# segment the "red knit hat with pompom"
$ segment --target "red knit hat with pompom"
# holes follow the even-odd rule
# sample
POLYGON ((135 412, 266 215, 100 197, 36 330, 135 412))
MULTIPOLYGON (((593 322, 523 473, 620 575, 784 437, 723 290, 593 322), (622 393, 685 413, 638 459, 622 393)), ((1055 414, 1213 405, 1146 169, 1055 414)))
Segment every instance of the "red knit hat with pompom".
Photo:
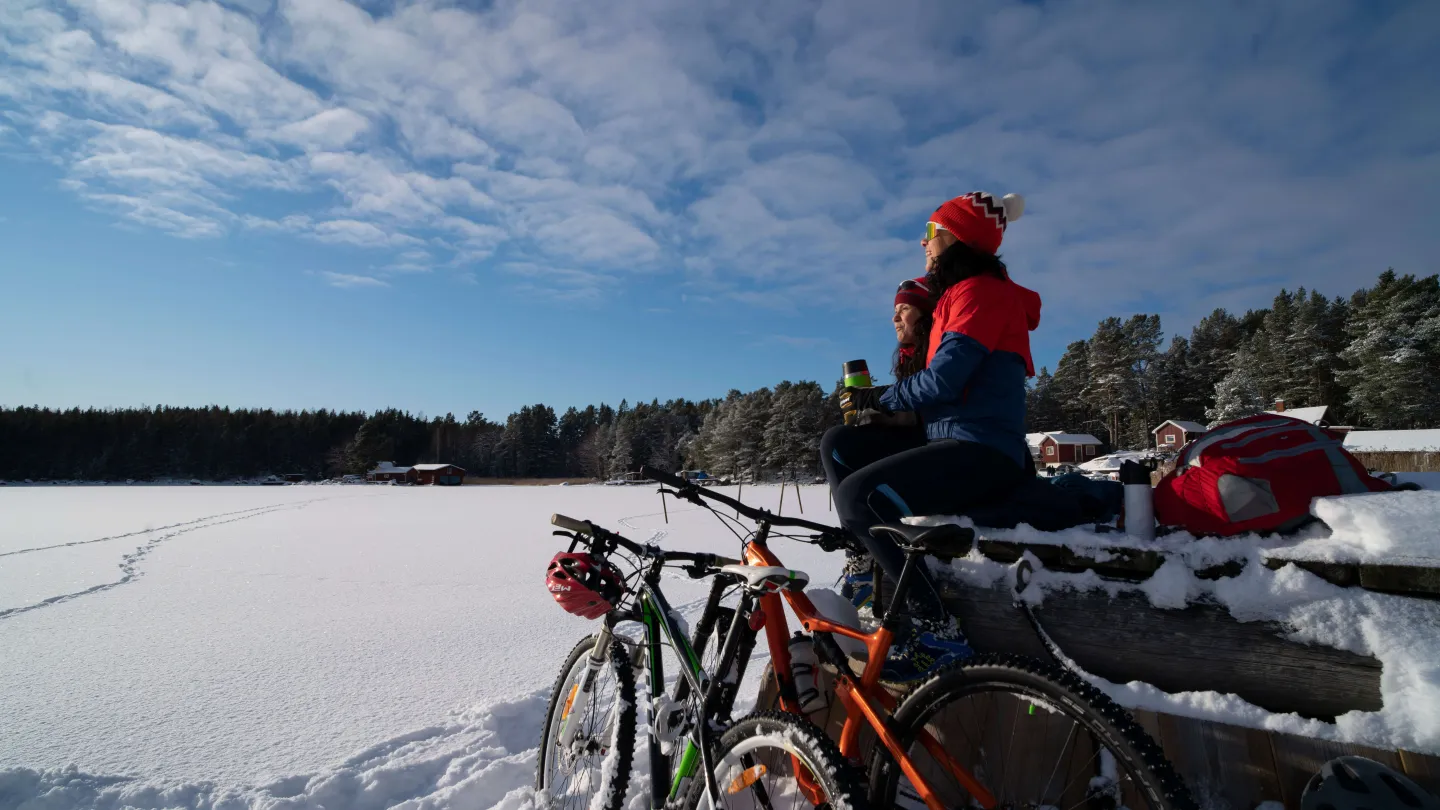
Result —
POLYGON ((1008 222, 1019 219, 1023 213, 1025 205, 1023 197, 1016 194, 1008 194, 998 200, 987 192, 977 191, 959 196, 944 203, 935 211, 930 220, 971 247, 992 254, 998 253, 1008 222))

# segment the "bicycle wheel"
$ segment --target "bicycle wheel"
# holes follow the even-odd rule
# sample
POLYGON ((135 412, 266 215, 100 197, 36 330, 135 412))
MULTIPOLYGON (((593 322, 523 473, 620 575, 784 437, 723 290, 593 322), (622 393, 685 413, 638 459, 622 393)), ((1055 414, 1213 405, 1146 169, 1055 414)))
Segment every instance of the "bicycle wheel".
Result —
MULTIPOLYGON (((956 774, 956 764, 996 799, 999 807, 1114 808, 1148 807, 1154 810, 1193 810, 1197 805, 1159 747, 1124 710, 1092 686, 1061 668, 1019 656, 979 656, 937 675, 919 686, 897 709, 891 726, 930 789, 946 808, 973 805, 975 795, 956 774)), ((887 807, 925 807, 920 795, 883 746, 877 746, 871 760, 870 798, 873 805, 887 807)))
POLYGON ((570 810, 591 807, 593 797, 600 795, 602 810, 621 810, 630 778, 635 743, 636 711, 634 672, 623 645, 612 639, 607 663, 600 670, 583 714, 573 719, 580 723, 574 741, 566 747, 560 741, 562 723, 575 706, 577 693, 598 636, 592 635, 581 640, 570 653, 557 679, 548 704, 537 761, 536 789, 546 792, 549 807, 570 810))
MULTIPOLYGON (((723 809, 813 807, 834 810, 864 810, 868 807, 858 772, 841 756, 837 746, 814 726, 792 715, 779 712, 760 712, 740 719, 725 732, 716 747, 714 775, 723 809)), ((715 810, 703 779, 693 779, 683 806, 703 810, 715 810)))

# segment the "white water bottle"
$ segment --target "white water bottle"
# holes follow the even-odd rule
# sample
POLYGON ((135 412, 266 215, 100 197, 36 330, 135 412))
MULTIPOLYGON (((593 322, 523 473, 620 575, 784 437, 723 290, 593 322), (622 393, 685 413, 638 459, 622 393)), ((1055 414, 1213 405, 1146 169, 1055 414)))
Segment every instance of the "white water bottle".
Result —
POLYGON ((1124 461, 1119 472, 1121 482, 1124 488, 1124 519, 1126 535, 1149 542, 1155 538, 1155 522, 1153 496, 1149 472, 1144 466, 1132 461, 1124 461))
POLYGON ((809 636, 797 631, 788 644, 798 703, 802 713, 809 713, 825 707, 817 682, 819 663, 813 641, 809 636))

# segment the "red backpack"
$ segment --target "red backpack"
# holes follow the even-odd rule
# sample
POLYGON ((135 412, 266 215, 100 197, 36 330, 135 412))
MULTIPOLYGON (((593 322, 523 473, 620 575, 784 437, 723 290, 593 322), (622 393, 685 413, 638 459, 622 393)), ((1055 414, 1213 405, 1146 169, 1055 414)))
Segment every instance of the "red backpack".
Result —
POLYGON ((1342 447, 1339 435, 1301 420, 1275 414, 1262 414, 1218 425, 1183 448, 1173 471, 1164 477, 1153 492, 1156 519, 1161 525, 1177 526, 1197 535, 1229 536, 1249 532, 1291 531, 1311 521, 1310 504, 1315 497, 1389 490, 1391 485, 1370 475, 1362 464, 1342 447))

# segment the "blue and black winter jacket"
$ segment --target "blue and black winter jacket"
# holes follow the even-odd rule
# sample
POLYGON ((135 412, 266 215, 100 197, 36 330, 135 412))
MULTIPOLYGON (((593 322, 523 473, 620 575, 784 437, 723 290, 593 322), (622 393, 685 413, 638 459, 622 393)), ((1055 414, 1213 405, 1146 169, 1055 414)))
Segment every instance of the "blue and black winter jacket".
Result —
POLYGON ((1025 436, 1025 379, 1034 374, 1028 334, 1039 326, 1041 302, 1038 294, 1009 280, 986 275, 969 278, 952 286, 942 295, 935 310, 926 369, 888 388, 880 402, 892 411, 913 411, 922 418, 929 440, 948 439, 979 442, 997 448, 1025 468, 1031 464, 1025 436))

